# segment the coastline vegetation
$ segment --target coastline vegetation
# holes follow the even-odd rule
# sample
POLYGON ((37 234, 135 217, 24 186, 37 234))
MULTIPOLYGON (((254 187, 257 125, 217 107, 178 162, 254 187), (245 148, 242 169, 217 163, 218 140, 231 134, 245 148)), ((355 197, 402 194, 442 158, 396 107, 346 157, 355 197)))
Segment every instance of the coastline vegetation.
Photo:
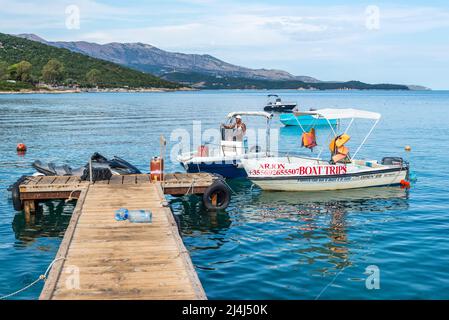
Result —
POLYGON ((234 77, 226 77, 211 75, 207 75, 191 72, 175 72, 166 74, 161 77, 167 80, 178 82, 184 85, 199 89, 288 89, 311 90, 409 90, 408 86, 404 85, 390 84, 369 84, 358 81, 336 82, 318 82, 310 83, 297 80, 271 80, 253 79, 234 77))
POLYGON ((0 91, 15 91, 45 88, 51 89, 55 87, 74 88, 91 88, 95 87, 102 88, 161 88, 174 89, 181 88, 179 84, 161 79, 155 76, 138 71, 106 61, 90 57, 64 49, 54 47, 34 41, 0 33, 0 91))

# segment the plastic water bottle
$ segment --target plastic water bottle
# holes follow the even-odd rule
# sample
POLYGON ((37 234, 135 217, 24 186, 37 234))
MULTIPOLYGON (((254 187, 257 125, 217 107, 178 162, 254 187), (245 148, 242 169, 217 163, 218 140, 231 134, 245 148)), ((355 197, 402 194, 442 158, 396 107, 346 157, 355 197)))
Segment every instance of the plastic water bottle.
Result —
POLYGON ((151 223, 152 221, 152 213, 150 210, 146 210, 140 209, 142 210, 129 210, 127 214, 128 216, 127 218, 130 222, 135 223, 151 223))
POLYGON ((115 219, 118 221, 123 221, 127 219, 128 219, 128 215, 129 213, 128 209, 124 208, 121 208, 115 211, 115 219))

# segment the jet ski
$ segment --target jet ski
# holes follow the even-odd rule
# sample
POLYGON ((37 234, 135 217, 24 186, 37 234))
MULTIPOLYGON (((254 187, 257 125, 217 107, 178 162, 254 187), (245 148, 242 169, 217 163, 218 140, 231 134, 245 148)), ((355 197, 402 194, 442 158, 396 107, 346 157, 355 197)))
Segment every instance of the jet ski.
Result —
MULTIPOLYGON (((91 157, 92 169, 109 169, 112 174, 115 175, 140 174, 141 171, 125 160, 119 157, 115 156, 111 159, 108 159, 102 155, 96 152, 91 157)), ((38 175, 53 176, 81 176, 85 175, 89 168, 89 161, 85 166, 77 168, 73 168, 67 165, 61 165, 59 166, 51 162, 45 163, 37 159, 31 166, 36 170, 38 175)))

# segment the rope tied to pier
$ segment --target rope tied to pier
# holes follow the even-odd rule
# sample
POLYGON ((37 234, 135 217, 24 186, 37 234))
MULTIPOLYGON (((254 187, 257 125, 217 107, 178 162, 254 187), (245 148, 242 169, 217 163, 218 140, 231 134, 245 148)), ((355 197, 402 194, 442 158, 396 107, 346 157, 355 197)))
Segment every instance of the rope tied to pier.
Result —
POLYGON ((196 178, 193 178, 192 182, 188 189, 184 195, 185 196, 189 194, 191 192, 192 195, 193 193, 193 188, 195 184, 196 180, 196 178))
POLYGON ((76 190, 71 191, 71 193, 70 193, 68 198, 65 200, 63 201, 66 203, 73 200, 75 198, 72 198, 74 192, 80 192, 83 190, 79 189, 74 189, 76 190))
POLYGON ((0 296, 0 300, 8 299, 9 298, 23 292, 32 287, 36 284, 41 281, 45 281, 47 278, 49 272, 54 264, 55 263, 60 260, 64 260, 65 259, 64 257, 60 257, 53 260, 47 268, 44 274, 39 275, 39 277, 35 280, 29 284, 22 288, 16 291, 6 295, 0 296))

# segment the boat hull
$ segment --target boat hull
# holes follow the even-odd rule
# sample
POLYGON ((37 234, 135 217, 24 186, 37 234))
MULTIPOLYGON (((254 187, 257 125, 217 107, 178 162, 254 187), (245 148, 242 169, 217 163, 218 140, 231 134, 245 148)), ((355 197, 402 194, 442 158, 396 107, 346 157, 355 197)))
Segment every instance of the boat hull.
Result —
POLYGON ((229 161, 215 162, 188 163, 181 163, 184 167, 188 173, 192 173, 205 172, 214 174, 218 174, 226 178, 246 178, 247 174, 245 170, 241 165, 240 161, 235 160, 229 164, 229 161))
POLYGON ((291 112, 296 106, 296 104, 284 104, 280 105, 267 105, 264 107, 264 111, 284 112, 291 112))
POLYGON ((383 186, 399 185, 401 181, 406 179, 408 174, 408 166, 404 164, 395 166, 380 165, 373 162, 366 162, 368 165, 350 164, 330 164, 325 161, 314 159, 272 158, 274 159, 249 160, 243 161, 243 165, 247 173, 250 180, 264 190, 279 191, 312 191, 339 190, 383 186))
POLYGON ((286 126, 299 126, 298 122, 299 122, 301 126, 328 126, 329 124, 333 126, 336 126, 338 122, 337 119, 329 119, 329 123, 326 119, 322 118, 316 118, 310 115, 306 115, 296 116, 293 114, 283 114, 281 115, 280 116, 280 121, 286 126))
POLYGON ((327 178, 317 177, 308 177, 307 179, 303 179, 300 177, 293 177, 286 179, 272 178, 274 179, 260 178, 249 178, 263 190, 280 191, 314 191, 337 190, 351 189, 373 187, 399 185, 401 180, 406 179, 406 171, 398 171, 400 170, 393 172, 375 173, 377 174, 368 173, 358 176, 347 175, 344 177, 331 177, 327 178))

